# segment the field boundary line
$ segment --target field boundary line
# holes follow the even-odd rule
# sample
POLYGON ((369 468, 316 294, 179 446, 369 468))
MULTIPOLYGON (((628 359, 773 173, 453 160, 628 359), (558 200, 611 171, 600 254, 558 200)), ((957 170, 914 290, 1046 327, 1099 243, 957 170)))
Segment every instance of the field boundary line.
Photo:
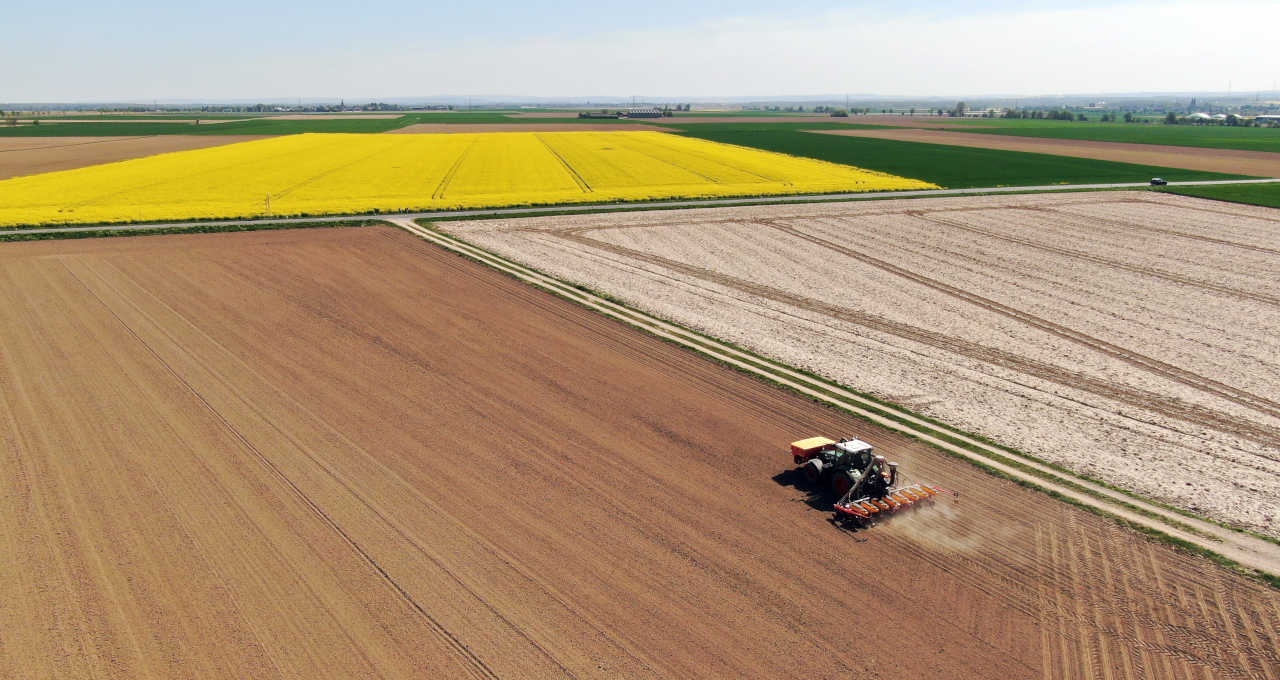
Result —
POLYGON ((1077 476, 1027 456, 1012 460, 1013 453, 926 420, 894 406, 865 398, 847 389, 678 326, 491 253, 455 237, 416 224, 407 216, 388 220, 420 238, 491 267, 534 286, 703 355, 741 371, 755 375, 820 402, 840 408, 867 421, 924 442, 986 470, 1099 514, 1107 515, 1139 531, 1211 557, 1221 563, 1280 586, 1280 544, 1177 512, 1077 476))
MULTIPOLYGON (((452 210, 348 213, 344 214, 301 214, 290 217, 249 217, 218 219, 192 219, 163 222, 76 223, 59 226, 27 225, 0 225, 0 237, 16 234, 63 233, 98 230, 135 230, 205 226, 250 225, 256 223, 271 223, 343 221, 366 218, 451 219, 484 217, 577 214, 696 208, 850 202, 856 201, 955 196, 1088 192, 1110 190, 1152 190, 1150 183, 1113 183, 1109 184, 1068 184, 1029 186, 983 187, 872 192, 758 195, 714 198, 602 203, 566 203, 452 210)), ((1169 182, 1169 187, 1273 183, 1280 183, 1280 178, 1177 181, 1169 182)))

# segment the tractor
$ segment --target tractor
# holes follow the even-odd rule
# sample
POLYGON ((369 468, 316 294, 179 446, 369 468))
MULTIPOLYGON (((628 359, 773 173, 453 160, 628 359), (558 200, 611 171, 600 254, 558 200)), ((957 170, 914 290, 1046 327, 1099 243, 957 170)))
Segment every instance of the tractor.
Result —
POLYGON ((899 485, 898 464, 874 453, 872 445, 858 439, 846 438, 836 441, 823 437, 812 437, 791 443, 793 462, 800 467, 809 483, 819 489, 829 489, 838 499, 833 506, 834 522, 847 528, 864 528, 873 524, 879 519, 922 504, 931 504, 939 495, 951 492, 928 484, 899 485))

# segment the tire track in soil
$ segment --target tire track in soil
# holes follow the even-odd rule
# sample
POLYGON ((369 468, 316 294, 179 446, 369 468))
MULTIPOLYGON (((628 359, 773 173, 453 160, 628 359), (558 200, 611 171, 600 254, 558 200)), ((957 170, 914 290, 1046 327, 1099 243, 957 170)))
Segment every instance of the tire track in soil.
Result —
MULTIPOLYGON (((498 547, 486 542, 490 552, 499 557, 507 567, 540 586, 556 603, 580 616, 600 634, 612 640, 621 648, 625 648, 637 664, 651 668, 653 661, 643 653, 608 631, 602 623, 571 605, 550 583, 520 565, 498 547)), ((431 367, 418 362, 417 358, 365 328, 333 315, 326 309, 301 297, 286 293, 283 298, 331 323, 337 328, 356 336, 424 371, 432 371, 431 367)), ((524 299, 531 297, 525 290, 507 291, 494 282, 476 278, 477 282, 513 298, 524 299)), ((416 540, 402 534, 426 558, 447 571, 443 564, 416 540)), ((518 625, 488 603, 484 603, 494 614, 519 634, 523 635, 518 625)), ((623 507, 615 507, 613 511, 619 516, 640 520, 640 516, 623 507)), ((532 639, 524 636, 529 642, 554 662, 559 664, 554 655, 532 639)), ((458 265, 455 269, 459 276, 476 277, 474 269, 458 265)), ((458 584, 483 602, 482 597, 461 580, 450 574, 458 584)), ((391 520, 378 510, 372 510, 390 524, 391 520)), ((295 402, 293 407, 306 412, 306 407, 295 402)), ((572 671, 561 666, 568 677, 574 677, 572 671)), ((485 541, 479 534, 468 532, 478 540, 485 541)), ((433 512, 443 515, 444 511, 434 507, 433 512)), ((540 299, 533 302, 542 302, 547 311, 553 311, 540 299)), ((386 237, 393 238, 398 234, 389 232, 386 237)), ((423 497, 418 497, 423 503, 432 503, 423 497)), ((351 441, 352 450, 360 449, 351 441)), ((591 330, 590 326, 583 324, 584 329, 591 330)), ((335 431, 335 436, 343 436, 335 431)), ((833 648, 832 653, 839 651, 833 648)))
MULTIPOLYGON (((104 557, 113 562, 119 559, 122 564, 132 564, 132 569, 143 573, 134 573, 129 578, 131 594, 131 599, 136 599, 145 610, 143 623, 134 623, 142 628, 152 628, 148 647, 154 648, 156 644, 171 647, 169 650, 161 650, 161 654, 167 654, 167 660, 171 663, 180 652, 172 647, 177 647, 179 643, 170 641, 170 633, 174 637, 180 637, 184 631, 172 629, 165 631, 165 635, 159 636, 153 626, 149 625, 150 617, 156 615, 158 604, 156 600, 157 593, 151 592, 144 588, 133 593, 132 581, 147 581, 148 571, 143 565, 148 561, 152 562, 169 560, 176 563, 188 559, 189 555, 178 548, 180 555, 166 555, 165 551, 170 549, 167 544, 154 555, 138 554, 137 549, 133 544, 138 537, 135 532, 129 532, 122 535, 114 535, 114 525, 108 513, 93 512, 91 515, 94 521, 103 522, 107 530, 81 537, 81 541, 96 540, 103 537, 114 545, 115 549, 112 555, 103 556, 93 551, 85 551, 100 559, 99 565, 104 557), (160 638, 164 642, 152 642, 160 638)), ((61 460, 68 460, 56 466, 74 477, 79 477, 74 469, 67 470, 67 463, 86 465, 77 455, 74 462, 61 455, 65 449, 71 448, 90 453, 97 453, 91 450, 83 449, 85 443, 81 438, 87 433, 83 430, 70 436, 80 441, 69 442, 64 438, 53 445, 44 437, 55 437, 60 430, 56 413, 58 408, 62 407, 75 414, 71 418, 77 428, 92 428, 91 421, 82 417, 85 414, 95 413, 99 409, 95 407, 92 401, 84 401, 87 394, 95 388, 107 387, 112 398, 121 394, 118 385, 91 384, 89 388, 68 396, 52 405, 45 403, 43 411, 33 402, 39 400, 32 390, 19 390, 19 396, 27 402, 26 407, 28 411, 27 422, 39 422, 48 427, 37 429, 39 441, 33 442, 35 453, 44 453, 46 462, 61 460), (41 416, 50 419, 41 421, 41 416), (49 456, 50 451, 56 452, 49 456)), ((109 459, 87 464, 92 466, 93 471, 89 480, 68 479, 48 469, 41 473, 42 485, 48 490, 49 480, 58 477, 62 480, 58 483, 62 488, 63 503, 69 502, 71 490, 66 487, 80 485, 81 493, 94 494, 94 499, 90 499, 90 508, 96 498, 99 504, 104 503, 110 508, 121 504, 119 500, 106 500, 94 493, 99 489, 106 489, 108 494, 113 486, 117 489, 124 488, 129 493, 146 492, 145 485, 139 486, 134 479, 126 479, 128 474, 117 461, 109 459)), ((86 307, 80 301, 82 290, 70 276, 57 277, 51 276, 47 270, 60 267, 63 263, 55 259, 52 267, 44 268, 43 277, 45 284, 42 288, 47 298, 38 304, 45 309, 57 310, 59 320, 77 316, 75 310, 77 306, 86 307), (56 298, 48 298, 48 294, 55 291, 59 293, 56 298), (75 285, 75 291, 67 291, 68 285, 75 285), (56 299, 57 305, 51 302, 56 299)), ((242 674, 256 667, 253 662, 265 663, 269 666, 273 660, 254 653, 262 650, 261 638, 256 636, 251 640, 238 640, 238 655, 229 665, 237 666, 242 674)), ((141 667, 149 666, 147 657, 136 654, 134 659, 115 658, 108 663, 115 673, 126 675, 131 673, 128 669, 131 663, 141 667)), ((66 514, 67 507, 56 521, 47 528, 48 535, 66 537, 70 534, 67 527, 72 524, 72 515, 66 514)), ((48 368, 40 371, 40 375, 49 376, 57 374, 61 376, 74 372, 77 368, 72 361, 60 361, 57 368, 48 368)), ((163 522, 166 515, 163 507, 142 501, 145 505, 145 513, 149 522, 155 521, 163 522)), ((85 337, 99 339, 101 326, 110 324, 90 324, 80 327, 80 331, 85 337)), ((216 617, 226 612, 219 611, 223 603, 220 602, 201 610, 202 616, 196 618, 197 622, 208 616, 216 617)), ((107 636, 84 631, 80 639, 94 645, 107 641, 107 636)), ((64 547, 56 553, 59 558, 58 562, 71 562, 80 555, 67 552, 68 548, 64 547)), ((43 337, 39 347, 57 347, 58 337, 43 337)), ((90 617, 104 616, 105 612, 101 606, 81 614, 90 617)), ((200 578, 184 584, 184 590, 200 589, 200 578)), ((92 659, 94 654, 81 646, 79 654, 82 661, 92 659)), ((79 673, 69 673, 65 668, 58 673, 69 677, 80 675, 89 676, 91 672, 83 670, 79 673)), ((108 363, 114 363, 107 360, 94 368, 109 373, 108 363)), ((190 671, 202 666, 194 660, 186 666, 190 671)), ((98 578, 109 578, 110 565, 104 565, 107 571, 100 574, 98 578)), ((99 347, 111 347, 110 341, 100 341, 95 344, 99 347)), ((85 629, 91 630, 96 626, 86 621, 81 624, 85 629)), ((37 616, 41 618, 51 616, 51 612, 43 611, 37 616)), ((234 613, 239 607, 238 603, 232 602, 230 607, 234 613)), ((197 606, 202 604, 198 593, 193 604, 197 606)), ((186 619, 174 628, 184 628, 186 619)), ((141 668, 137 668, 131 674, 141 674, 141 668)), ((22 291, 22 287, 18 286, 15 290, 22 291)), ((51 395, 45 394, 46 401, 51 395)), ((63 328, 67 332, 76 332, 63 328)), ((181 546, 180 536, 177 541, 181 546)), ((168 599, 161 595, 160 599, 168 599)), ((222 631, 214 631, 216 635, 222 631)), ((226 670, 225 665, 220 665, 226 670)))
MULTIPOLYGON (((584 236, 572 230, 551 233, 559 238, 672 270, 697 279, 723 286, 757 297, 813 312, 990 364, 1017 371, 1038 378, 1120 402, 1174 419, 1217 430, 1280 449, 1280 430, 1257 422, 1186 402, 1176 398, 1074 372, 1020 355, 835 304, 820 302, 804 296, 679 261, 584 236)), ((1256 454, 1269 460, 1280 461, 1280 452, 1274 457, 1256 454)))
MULTIPOLYGON (((325 462, 307 445, 282 432, 308 460, 348 493, 351 497, 467 593, 518 636, 560 669, 564 677, 573 678, 577 675, 558 661, 557 656, 533 639, 449 568, 418 539, 407 534, 403 526, 352 485, 351 480, 325 462)), ((363 560, 373 566, 377 574, 384 580, 436 630, 441 639, 476 668, 479 677, 498 678, 498 674, 423 606, 345 530, 316 504, 283 471, 279 471, 288 487, 295 490, 323 521, 337 532, 363 560)), ((332 428, 321 418, 314 415, 307 406, 276 390, 274 399, 290 404, 291 409, 308 417, 315 427, 344 442, 350 451, 359 453, 375 468, 386 468, 358 444, 332 428)), ((345 324, 329 310, 287 295, 295 303, 322 318, 403 359, 407 356, 395 347, 361 329, 345 324)), ((178 318, 245 371, 256 374, 252 367, 245 365, 215 339, 209 336, 197 325, 144 289, 138 288, 138 294, 148 296, 168 313, 178 318)), ((233 385, 224 384, 238 399, 254 411, 263 422, 270 422, 270 415, 262 411, 233 385)), ((525 570, 500 553, 498 547, 488 544, 488 551, 525 577, 534 580, 525 570)), ((166 328, 137 306, 128 295, 115 291, 122 299, 127 301, 157 329, 166 328)), ((432 507, 432 515, 444 517, 462 527, 444 511, 419 494, 414 493, 415 499, 432 507)), ((568 604, 558 599, 552 589, 545 592, 569 609, 568 604)), ((176 338, 169 337, 176 347, 188 351, 176 338)), ((279 467, 265 459, 264 464, 274 471, 279 467)), ((471 537, 483 542, 479 535, 463 528, 471 537)), ((254 448, 255 453, 261 457, 261 451, 254 448)), ((112 287, 104 278, 103 284, 112 287)))
MULTIPOLYGON (((244 448, 252 453, 269 473, 277 479, 326 526, 331 530, 396 593, 404 601, 427 621, 442 642, 451 647, 474 667, 472 675, 477 677, 496 678, 495 674, 459 640, 422 607, 364 548, 327 513, 236 427, 148 343, 90 288, 77 276, 80 282, 142 347, 158 361, 217 421, 221 423, 244 448)), ((122 299, 129 299, 94 271, 100 282, 122 299)), ((136 311, 144 316, 156 328, 162 327, 134 305, 136 311)))
POLYGON ((442 178, 433 192, 431 197, 433 200, 443 198, 450 184, 460 168, 467 159, 476 145, 478 140, 473 139, 471 143, 464 149, 442 178))
POLYGON ((1115 269, 1127 271, 1205 290, 1231 297, 1240 297, 1280 307, 1280 298, 1272 295, 1250 291, 1193 278, 1149 267, 1131 264, 1071 249, 1041 243, 1031 240, 1007 235, 973 226, 960 221, 937 216, 940 211, 935 212, 912 210, 905 210, 902 214, 945 226, 1028 247, 1091 262, 1115 269))
POLYGON ((593 189, 571 164, 557 151, 547 142, 543 135, 539 134, 535 134, 535 138, 554 156, 573 181, 577 184, 581 192, 586 193, 591 193, 593 189))
POLYGON ((314 500, 309 496, 212 404, 197 389, 130 326, 89 286, 69 267, 65 268, 103 308, 180 384, 247 450, 252 452, 262 465, 320 520, 334 532, 404 600, 421 616, 444 643, 450 647, 471 666, 474 677, 496 680, 500 677, 452 633, 437 620, 398 583, 387 572, 377 561, 314 500))
MULTIPOLYGON (((952 264, 959 262, 967 264, 962 268, 971 274, 978 275, 992 266, 998 266, 991 261, 929 242, 927 238, 918 239, 912 238, 904 245, 900 240, 895 246, 923 258, 945 259, 950 258, 952 264)), ((1068 298, 1055 289, 1062 286, 1061 282, 1040 272, 1018 266, 1007 270, 1014 276, 1035 281, 1043 289, 1031 288, 1038 294, 1045 294, 1060 304, 1068 304, 1068 298)), ((824 227, 828 229, 840 228, 853 229, 859 238, 874 238, 855 223, 844 222, 842 218, 835 218, 836 225, 828 226, 824 222, 824 227)), ((1234 350, 1203 341, 1203 350, 1217 354, 1230 353, 1234 350)), ((1157 434, 1146 434, 1149 436, 1169 442, 1165 438, 1157 434)), ((1069 289, 1084 293, 1086 288, 1074 287, 1069 289)), ((1048 208, 1039 209, 1023 206, 1027 209, 1050 211, 1048 208)), ((1073 213, 1061 212, 1065 216, 1078 216, 1073 213)), ((1174 365, 1179 370, 1188 370, 1181 367, 1174 365)), ((1193 373, 1194 376, 1205 377, 1201 374, 1193 373)), ((1233 385, 1228 385, 1234 389, 1240 389, 1233 385)), ((882 244, 893 245, 883 241, 882 244)))
MULTIPOLYGON (((1171 236, 1264 253, 1274 255, 1280 255, 1280 249, 1275 249, 1175 230, 1149 226, 1144 224, 1091 214, 1084 215, 1057 207, 1041 206, 1043 207, 1021 206, 1010 209, 1023 209, 1053 215, 1082 219, 1109 224, 1131 231, 1138 231, 1171 236)), ((1146 203, 1164 207, 1162 203, 1143 201, 1131 201, 1138 203, 1146 203)), ((1250 216, 1237 214, 1232 216, 1249 218, 1250 216)), ((1179 205, 1180 209, 1190 207, 1179 205)))
POLYGON ((1120 346, 943 282, 857 251, 824 238, 812 235, 776 220, 756 220, 755 223, 774 229, 958 299, 1065 339, 1094 351, 1130 364, 1155 375, 1174 381, 1280 419, 1280 401, 1263 397, 1120 346))
MULTIPOLYGON (((1188 202, 1178 204, 1178 208, 1233 217, 1276 223, 1280 224, 1280 218, 1266 216, 1237 211, 1233 212, 1225 209, 1205 207, 1205 205, 1196 205, 1188 202)), ((1151 203, 1162 206, 1167 207, 1168 204, 1162 202, 1137 199, 1132 199, 1138 202, 1151 203)), ((1198 201, 1210 201, 1213 199, 1198 199, 1198 201)), ((1183 198, 1189 198, 1179 195, 1177 195, 1183 198)))
MULTIPOLYGON (((333 309, 289 292, 287 279, 273 280, 268 283, 279 284, 284 299, 330 324, 425 372, 434 371, 433 367, 419 363, 414 356, 382 337, 333 313, 333 309)), ((554 655, 525 634, 515 622, 508 619, 494 606, 484 601, 482 596, 450 570, 419 541, 407 535, 385 512, 370 505, 369 499, 352 488, 339 472, 329 470, 331 476, 381 519, 391 526, 426 559, 437 565, 461 587, 474 596, 481 605, 487 608, 516 634, 522 637, 539 650, 552 662, 560 666, 566 676, 573 677, 573 672, 559 663, 554 655)), ((576 609, 563 598, 550 583, 529 571, 479 534, 450 517, 450 521, 477 541, 484 544, 488 554, 503 561, 505 565, 531 581, 540 585, 552 599, 588 622, 594 621, 588 614, 576 609)), ((301 403, 282 393, 277 393, 274 399, 290 403, 292 410, 308 415, 318 428, 330 431, 333 436, 346 442, 352 451, 359 451, 374 468, 387 469, 384 464, 371 455, 355 442, 348 439, 301 403)), ((456 258, 448 258, 445 264, 456 267, 456 275, 473 279, 479 284, 493 289, 496 294, 518 298, 528 294, 523 288, 512 291, 502 288, 502 282, 495 282, 479 276, 477 271, 456 258)), ((592 623, 598 633, 611 639, 621 648, 628 648, 634 661, 645 667, 653 663, 645 654, 609 632, 597 621, 592 623)), ((245 285, 262 286, 264 273, 260 272, 257 280, 238 269, 228 269, 227 276, 242 278, 245 285)), ((230 358, 231 353, 216 340, 206 334, 195 324, 183 317, 182 322, 188 325, 230 358)), ((431 515, 449 517, 448 513, 424 496, 415 492, 415 500, 430 506, 431 515)), ((156 298, 156 303, 165 307, 168 313, 182 318, 180 314, 156 298)), ((391 239, 399 237, 399 232, 387 231, 379 236, 391 239)), ((329 469, 325 463, 313 458, 315 465, 329 469)), ((139 289, 138 295, 150 295, 145 289, 139 289)), ((237 395, 242 401, 249 402, 245 396, 237 395)), ((241 365, 246 371, 253 371, 246 365, 241 365)), ((595 323, 596 319, 588 317, 587 321, 595 323)), ((588 331, 591 326, 583 325, 588 331)), ((160 324, 152 322, 159 329, 160 324)), ((267 414, 259 414, 265 419, 267 414)), ((831 648, 832 653, 839 651, 831 648)))
MULTIPOLYGON (((665 280, 683 289, 691 295, 719 304, 723 302, 723 293, 705 282, 701 285, 692 285, 688 280, 641 267, 624 256, 612 257, 601 252, 593 247, 561 242, 555 246, 583 258, 607 263, 612 267, 632 270, 637 275, 665 280)), ((797 321, 814 327, 815 331, 830 339, 837 339, 844 333, 834 326, 822 324, 802 316, 788 314, 797 321)), ((1241 461, 1235 458, 1226 458, 1233 464, 1246 466, 1255 469, 1266 469, 1251 461, 1241 461)), ((1159 441, 1173 441, 1163 434, 1155 433, 1145 434, 1159 441)), ((1145 425, 1159 425, 1148 420, 1125 416, 1129 419, 1145 425)), ((744 313, 752 313, 768 319, 774 318, 753 309, 744 309, 744 313)), ((1020 384, 1022 387, 1039 391, 1043 390, 1029 384, 1020 384)), ((536 230, 545 235, 546 230, 536 230)), ((1063 395, 1054 395, 1059 399, 1063 395)))
MULTIPOLYGON (((969 555, 952 551, 935 554, 906 542, 894 548, 953 576, 966 585, 1005 602, 1008 606, 1033 618, 1044 618, 1046 606, 1053 609, 1047 616, 1057 625, 1053 633, 1086 651, 1092 667, 1081 670, 1082 677, 1101 677, 1099 668, 1145 668, 1144 654, 1181 661, 1208 669, 1218 669, 1216 677, 1246 678, 1251 676, 1230 672, 1230 661, 1220 658, 1221 640, 1231 630, 1244 629, 1242 620, 1222 625, 1209 617, 1192 626, 1171 624, 1146 612, 1135 603, 1139 600, 1150 602, 1152 596, 1165 598, 1150 585, 1129 582, 1130 571, 1114 565, 1132 566, 1130 550, 1136 547, 1125 543, 1122 536, 1113 537, 1118 541, 1090 540, 1074 515, 1068 515, 1065 541, 1043 527, 1033 530, 1034 554, 1053 556, 1047 560, 1040 556, 1031 572, 1006 562, 980 561, 969 555), (1143 639, 1143 629, 1169 637, 1162 642, 1143 639)), ((1234 650, 1248 649, 1255 665, 1267 660, 1280 668, 1280 656, 1263 645, 1247 645, 1235 640, 1234 650)), ((1009 543, 987 536, 996 554, 1017 555, 1027 552, 1023 543, 1009 543)), ((1145 672, 1127 672, 1119 677, 1145 678, 1145 672)), ((1102 531, 1117 534, 1108 527, 1102 531)))

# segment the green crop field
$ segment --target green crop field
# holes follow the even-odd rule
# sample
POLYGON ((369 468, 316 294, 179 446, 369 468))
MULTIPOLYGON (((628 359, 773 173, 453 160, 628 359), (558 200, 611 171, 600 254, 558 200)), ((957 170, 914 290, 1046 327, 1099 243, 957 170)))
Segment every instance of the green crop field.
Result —
POLYGON ((1155 175, 1177 181, 1238 178, 1233 175, 1040 154, 877 139, 814 134, 802 130, 828 127, 846 129, 852 126, 841 124, 816 124, 803 129, 788 125, 737 123, 679 125, 664 123, 678 126, 683 134, 709 140, 758 148, 850 165, 928 181, 950 188, 1047 185, 1054 184, 1145 182, 1155 175))
POLYGON ((964 122, 966 132, 1051 138, 1183 146, 1275 152, 1280 152, 1280 128, 1235 127, 1222 125, 1178 125, 1125 123, 1073 122, 1044 120, 996 119, 978 119, 964 122))
POLYGON ((1276 183, 1254 184, 1219 185, 1190 187, 1171 187, 1165 190, 1173 193, 1204 198, 1263 206, 1276 208, 1280 208, 1280 182, 1276 183))

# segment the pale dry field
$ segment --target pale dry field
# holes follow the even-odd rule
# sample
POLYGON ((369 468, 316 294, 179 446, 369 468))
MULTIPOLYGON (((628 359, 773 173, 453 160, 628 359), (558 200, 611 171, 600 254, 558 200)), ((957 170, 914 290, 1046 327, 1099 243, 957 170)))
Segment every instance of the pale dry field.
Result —
POLYGON ((0 247, 0 464, 0 678, 199 678, 345 680, 352 678, 805 678, 1280 679, 1280 592, 932 450, 733 371, 396 230, 376 227, 18 243, 0 247), (786 442, 814 433, 863 436, 917 479, 943 482, 962 496, 851 536, 826 523, 831 505, 796 487, 786 442), (832 630, 856 634, 857 654, 832 630))
POLYGON ((1227 521, 1280 537, 1280 276, 1280 211, 1147 192, 904 200, 442 223, 441 228, 523 263, 621 298, 636 306, 1097 478, 1227 521))
POLYGON ((861 137, 1057 155, 1166 167, 1171 167, 1264 177, 1280 177, 1280 154, 1271 152, 1080 140, 1011 136, 964 132, 960 126, 949 129, 821 130, 810 131, 816 134, 861 137))
POLYGON ((206 148, 266 138, 262 136, 236 135, 214 136, 156 135, 133 137, 0 137, 0 180, 16 177, 77 168, 177 151, 206 148))

